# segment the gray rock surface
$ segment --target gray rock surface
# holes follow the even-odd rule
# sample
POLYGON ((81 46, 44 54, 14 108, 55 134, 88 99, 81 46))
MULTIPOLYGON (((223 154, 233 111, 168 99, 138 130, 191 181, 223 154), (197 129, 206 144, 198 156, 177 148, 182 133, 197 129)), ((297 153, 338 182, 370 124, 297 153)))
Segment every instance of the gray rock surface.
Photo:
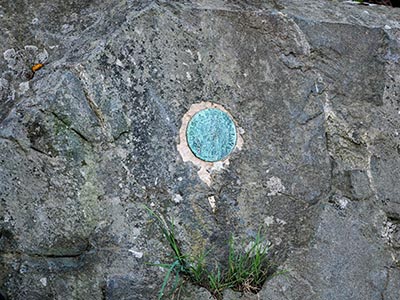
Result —
MULTIPOLYGON (((289 272, 269 279, 256 297, 244 295, 241 299, 281 300, 316 299, 331 300, 400 299, 400 103, 400 9, 379 6, 369 7, 351 4, 345 1, 285 0, 257 1, 136 1, 98 0, 92 1, 0 1, 0 184, 0 289, 10 300, 66 299, 76 300, 156 299, 166 272, 146 263, 168 261, 170 249, 142 205, 150 206, 175 221, 178 241, 186 252, 196 254, 212 247, 215 259, 225 260, 230 234, 245 242, 255 235, 260 226, 267 226, 268 239, 272 244, 271 255, 278 267, 289 272), (191 105, 202 101, 216 102, 226 108, 237 122, 244 141, 242 150, 231 154, 229 166, 213 173, 210 187, 200 179, 195 165, 183 161, 177 149, 181 119, 191 105), (215 197, 216 211, 209 208, 208 197, 215 197), (32 73, 31 66, 44 63, 40 70, 32 73)), ((189 299, 209 299, 211 295, 206 290, 190 287, 182 297, 189 299)), ((224 299, 233 299, 239 295, 227 290, 224 299)))

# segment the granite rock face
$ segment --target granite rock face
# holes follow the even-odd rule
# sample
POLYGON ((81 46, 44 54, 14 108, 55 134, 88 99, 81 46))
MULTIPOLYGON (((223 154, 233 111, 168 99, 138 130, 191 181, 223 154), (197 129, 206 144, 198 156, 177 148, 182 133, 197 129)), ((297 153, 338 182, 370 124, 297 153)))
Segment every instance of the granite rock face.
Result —
MULTIPOLYGON (((150 206, 175 222, 178 241, 186 252, 196 254, 212 247, 215 259, 225 260, 230 234, 244 241, 253 237, 261 226, 267 227, 267 238, 272 244, 271 257, 287 274, 269 279, 257 296, 244 296, 240 299, 284 300, 311 299, 331 300, 400 299, 400 98, 400 9, 385 7, 366 7, 339 1, 290 0, 260 1, 44 1, 27 1, 3 1, 0 5, 0 72, 0 291, 9 298, 19 300, 74 299, 155 299, 166 272, 145 263, 166 261, 170 252, 167 244, 143 207, 150 206), (229 165, 213 170, 210 186, 200 179, 196 165, 183 161, 177 149, 182 118, 192 105, 203 101, 213 102, 223 106, 233 116, 243 140, 243 148, 230 156, 229 165), (40 63, 45 65, 34 73, 30 67, 40 63), (215 200, 215 209, 210 208, 209 197, 215 200)), ((207 290, 189 287, 184 299, 212 299, 207 290)), ((236 292, 226 291, 225 300, 240 297, 236 292)))

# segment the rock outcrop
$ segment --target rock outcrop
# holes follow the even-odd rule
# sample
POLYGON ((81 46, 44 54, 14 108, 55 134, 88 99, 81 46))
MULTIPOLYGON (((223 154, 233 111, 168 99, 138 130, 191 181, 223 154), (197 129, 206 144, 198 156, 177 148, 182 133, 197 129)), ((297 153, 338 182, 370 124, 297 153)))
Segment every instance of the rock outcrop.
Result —
MULTIPOLYGON (((16 300, 77 299, 93 300, 156 299, 165 274, 162 270, 146 263, 168 260, 170 249, 144 208, 146 204, 175 222, 178 242, 186 252, 196 254, 211 248, 213 257, 223 260, 231 233, 243 242, 255 235, 261 226, 266 226, 272 260, 287 274, 269 279, 256 298, 267 300, 331 300, 400 299, 400 64, 400 9, 381 6, 361 6, 342 1, 289 0, 251 1, 161 1, 99 0, 91 1, 3 1, 0 5, 0 49, 3 56, 0 67, 0 288, 5 297, 16 300), (212 102, 222 106, 233 116, 243 141, 241 149, 233 152, 226 163, 207 169, 210 182, 202 181, 197 164, 183 160, 178 149, 182 119, 192 105, 201 102, 212 102)), ((207 290, 190 287, 185 299, 212 299, 207 290)), ((235 299, 242 296, 227 290, 223 299, 235 299)))

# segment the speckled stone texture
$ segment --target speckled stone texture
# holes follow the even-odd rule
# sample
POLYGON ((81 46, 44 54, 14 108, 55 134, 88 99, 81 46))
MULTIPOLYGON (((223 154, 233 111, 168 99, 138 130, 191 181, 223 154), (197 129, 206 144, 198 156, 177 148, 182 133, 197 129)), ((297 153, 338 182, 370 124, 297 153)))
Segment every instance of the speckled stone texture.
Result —
MULTIPOLYGON (((224 299, 301 300, 333 300, 400 299, 400 97, 400 9, 381 6, 367 7, 340 1, 291 0, 251 1, 206 0, 202 1, 64 0, 0 1, 0 238, 0 290, 11 300, 124 300, 155 300, 166 272, 145 263, 169 260, 170 249, 142 205, 147 205, 175 221, 177 238, 183 250, 194 255, 213 248, 212 256, 222 262, 226 260, 228 239, 232 233, 244 243, 252 238, 261 226, 267 227, 267 239, 272 243, 271 258, 287 274, 269 279, 258 295, 241 295, 231 291, 225 291, 224 299), (212 173, 210 186, 199 178, 196 165, 183 161, 177 149, 182 118, 193 103, 213 101, 227 109, 239 126, 244 146, 229 157, 229 165, 212 173), (32 73, 31 66, 44 62, 44 67, 32 73), (211 209, 208 200, 215 199, 216 209, 211 209)), ((213 299, 207 290, 189 285, 182 295, 182 299, 213 299)))

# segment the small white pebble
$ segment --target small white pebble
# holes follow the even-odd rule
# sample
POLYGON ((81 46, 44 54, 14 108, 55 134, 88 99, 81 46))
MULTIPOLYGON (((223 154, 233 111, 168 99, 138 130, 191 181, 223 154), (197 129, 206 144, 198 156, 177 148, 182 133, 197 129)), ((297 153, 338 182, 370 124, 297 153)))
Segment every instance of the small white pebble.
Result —
POLYGON ((189 49, 184 50, 187 52, 192 56, 193 56, 193 54, 191 50, 189 49))
POLYGON ((176 193, 173 199, 174 202, 178 204, 179 203, 183 201, 183 197, 181 195, 177 194, 176 193))
POLYGON ((277 223, 282 225, 286 225, 287 223, 287 222, 281 219, 277 218, 276 219, 277 223))
POLYGON ((339 197, 338 202, 340 209, 342 209, 346 208, 347 204, 348 206, 349 201, 345 198, 340 198, 339 197))
POLYGON ((133 254, 136 258, 142 258, 143 256, 143 252, 136 251, 132 249, 129 249, 128 251, 133 254))
POLYGON ((40 281, 42 284, 42 285, 46 287, 47 285, 47 279, 48 278, 44 277, 40 279, 40 281))
POLYGON ((216 211, 216 201, 214 196, 210 196, 209 198, 208 196, 208 201, 212 209, 213 213, 217 212, 216 211))
POLYGON ((268 226, 272 225, 274 222, 274 218, 271 216, 269 216, 264 219, 264 223, 268 226))

